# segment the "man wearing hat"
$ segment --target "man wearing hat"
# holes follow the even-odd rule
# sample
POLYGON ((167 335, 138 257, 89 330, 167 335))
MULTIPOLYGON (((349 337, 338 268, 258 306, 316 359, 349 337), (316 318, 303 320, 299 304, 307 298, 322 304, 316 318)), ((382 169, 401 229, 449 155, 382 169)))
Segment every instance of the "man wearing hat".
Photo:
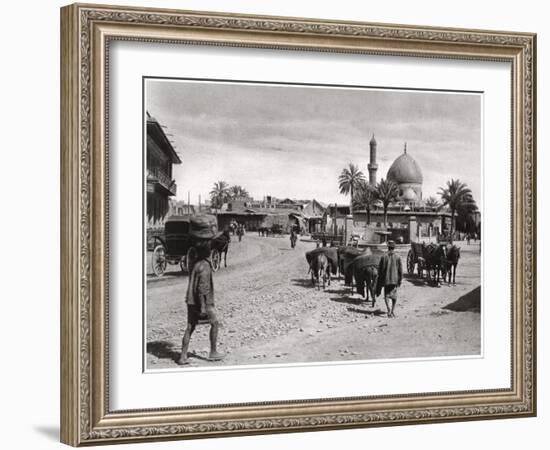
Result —
POLYGON ((217 339, 219 326, 214 301, 214 291, 212 263, 210 259, 210 241, 215 235, 216 228, 212 221, 199 217, 191 218, 191 235, 195 240, 194 246, 197 252, 197 259, 190 274, 186 296, 187 312, 187 326, 182 341, 182 353, 177 363, 182 366, 189 363, 187 354, 191 336, 200 320, 207 319, 211 326, 210 333, 210 348, 209 361, 219 361, 225 356, 217 351, 217 339))
POLYGON ((380 295, 383 286, 384 289, 384 298, 388 313, 387 312, 388 317, 394 317, 394 310, 397 300, 397 288, 401 285, 402 279, 402 264, 401 259, 395 252, 395 242, 391 240, 387 242, 388 249, 387 253, 382 256, 379 263, 377 289, 377 295, 380 295), (390 309, 389 303, 389 298, 393 301, 390 309))

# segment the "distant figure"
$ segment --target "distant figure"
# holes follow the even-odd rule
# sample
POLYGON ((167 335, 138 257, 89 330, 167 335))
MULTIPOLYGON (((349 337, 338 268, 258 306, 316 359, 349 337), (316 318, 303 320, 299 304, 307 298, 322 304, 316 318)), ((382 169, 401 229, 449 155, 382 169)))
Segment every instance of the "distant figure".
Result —
POLYGON ((241 242, 244 234, 244 228, 242 224, 238 224, 236 232, 238 237, 238 241, 241 242))
POLYGON ((395 242, 391 240, 387 242, 388 252, 381 257, 378 269, 377 291, 377 295, 379 295, 384 287, 384 298, 389 317, 394 317, 394 311, 397 300, 397 289, 401 286, 402 278, 402 265, 401 258, 394 252, 395 248, 395 242), (389 299, 393 301, 390 309, 389 299))
POLYGON ((466 236, 467 245, 470 245, 471 237, 472 236, 468 233, 466 236))
POLYGON ((291 247, 293 250, 296 246, 297 238, 297 233, 294 227, 292 227, 291 230, 290 235, 290 239, 291 247))
POLYGON ((197 255, 197 261, 193 267, 189 279, 186 297, 187 309, 187 326, 182 341, 182 352, 177 364, 184 365, 189 363, 188 356, 188 349, 191 337, 200 319, 201 320, 207 319, 211 326, 210 331, 210 348, 209 361, 217 361, 223 359, 224 355, 217 351, 217 341, 219 325, 214 302, 214 296, 213 273, 212 264, 209 258, 210 254, 210 243, 208 239, 200 242, 196 245, 197 255))

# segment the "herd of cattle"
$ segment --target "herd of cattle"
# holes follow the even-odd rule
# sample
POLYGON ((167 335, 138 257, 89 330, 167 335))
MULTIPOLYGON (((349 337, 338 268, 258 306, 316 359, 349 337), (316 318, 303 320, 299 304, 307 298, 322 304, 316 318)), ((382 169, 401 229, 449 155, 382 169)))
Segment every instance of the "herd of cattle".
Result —
MULTIPOLYGON (((376 254, 368 249, 362 249, 352 246, 323 246, 304 253, 308 264, 312 285, 319 289, 331 284, 331 278, 343 276, 345 285, 350 286, 352 295, 355 289, 367 302, 370 298, 374 307, 378 277, 378 270, 381 254, 376 254)), ((419 278, 426 278, 428 282, 432 282, 439 285, 441 279, 455 285, 456 271, 460 257, 460 248, 453 244, 439 244, 411 243, 406 260, 406 268, 409 275, 416 273, 419 278)), ((217 249, 227 268, 227 253, 229 248, 231 229, 225 229, 213 242, 213 248, 217 249)), ((291 232, 291 247, 295 248, 297 237, 296 233, 291 232)), ((265 230, 258 230, 259 236, 270 236, 265 230)), ((272 231, 272 235, 277 234, 272 231)))
MULTIPOLYGON (((354 288, 367 301, 371 298, 374 307, 379 264, 381 256, 366 249, 362 250, 351 246, 342 246, 338 247, 319 247, 305 253, 311 276, 312 285, 325 289, 327 284, 330 286, 332 276, 343 276, 345 285, 351 287, 353 295, 354 288)), ((456 270, 460 257, 460 248, 452 244, 420 244, 414 243, 411 247, 407 256, 407 270, 410 276, 416 271, 420 278, 426 278, 429 282, 440 283, 440 277, 445 281, 455 284, 456 270)))

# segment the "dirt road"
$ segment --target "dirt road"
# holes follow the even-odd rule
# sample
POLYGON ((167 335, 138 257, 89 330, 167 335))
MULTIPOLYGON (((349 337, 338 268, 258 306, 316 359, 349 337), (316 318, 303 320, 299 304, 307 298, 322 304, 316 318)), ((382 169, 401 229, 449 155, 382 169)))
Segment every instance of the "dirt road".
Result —
MULTIPOLYGON (((191 340, 191 366, 201 366, 360 360, 385 358, 475 355, 480 353, 480 258, 478 245, 461 245, 461 257, 455 286, 433 287, 415 277, 405 278, 400 290, 395 318, 386 318, 383 297, 379 298, 374 309, 355 294, 351 296, 341 280, 336 280, 324 291, 312 287, 308 275, 304 252, 315 247, 312 243, 299 241, 295 249, 291 249, 288 236, 263 238, 248 233, 241 242, 232 241, 228 258, 228 266, 215 273, 216 305, 221 323, 219 349, 227 354, 223 361, 214 363, 206 360, 209 348, 208 325, 198 326, 191 340)), ((177 266, 169 266, 169 272, 162 278, 147 277, 147 369, 177 367, 173 359, 178 358, 186 322, 186 307, 184 300, 187 284, 187 275, 182 273, 177 266)), ((402 255, 405 264, 406 249, 402 255)))

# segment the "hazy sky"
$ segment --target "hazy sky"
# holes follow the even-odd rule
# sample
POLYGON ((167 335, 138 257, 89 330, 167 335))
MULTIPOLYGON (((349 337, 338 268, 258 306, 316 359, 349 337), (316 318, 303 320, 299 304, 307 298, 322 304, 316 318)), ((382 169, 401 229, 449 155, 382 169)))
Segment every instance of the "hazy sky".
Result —
POLYGON ((467 183, 479 202, 481 191, 481 95, 466 94, 378 90, 359 88, 309 87, 304 86, 148 80, 146 91, 146 108, 166 129, 183 161, 182 165, 174 166, 174 177, 178 185, 177 198, 185 200, 190 190, 192 203, 197 203, 199 193, 204 200, 217 180, 244 186, 254 198, 261 199, 266 195, 284 198, 316 199, 327 203, 348 202, 348 198, 338 193, 338 175, 352 161, 368 176, 369 142, 374 132, 378 145, 378 180, 385 177, 391 164, 402 152, 406 140, 408 154, 415 158, 424 173, 423 198, 433 195, 452 177, 467 183))

